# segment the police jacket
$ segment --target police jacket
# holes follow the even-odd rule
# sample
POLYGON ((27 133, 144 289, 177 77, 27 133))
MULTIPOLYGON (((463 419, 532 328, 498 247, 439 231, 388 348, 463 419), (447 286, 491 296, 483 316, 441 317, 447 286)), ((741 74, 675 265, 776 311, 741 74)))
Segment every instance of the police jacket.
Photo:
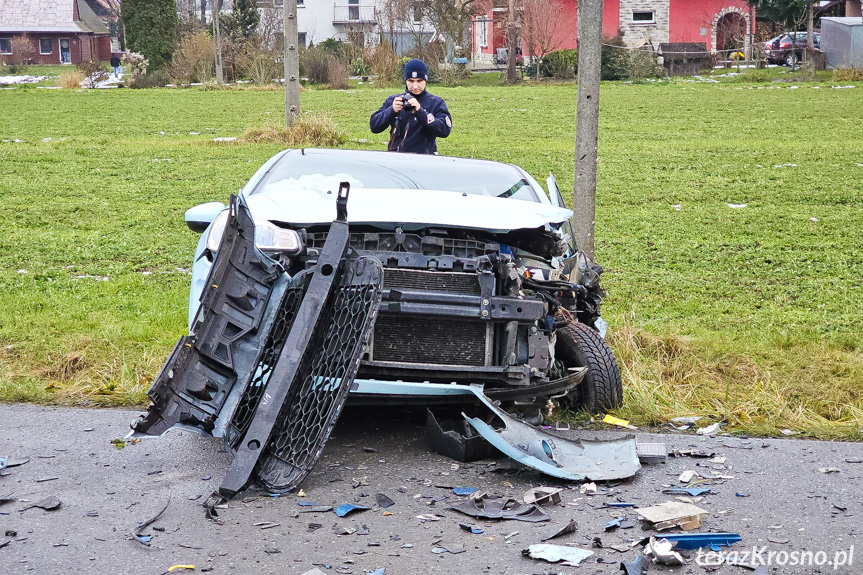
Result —
POLYGON ((452 124, 448 109, 443 99, 431 94, 426 90, 418 96, 414 96, 420 104, 420 109, 412 113, 413 107, 407 106, 398 114, 393 111, 392 106, 394 99, 402 94, 389 96, 379 110, 371 115, 370 128, 373 133, 379 133, 390 127, 391 133, 388 151, 430 154, 437 152, 436 137, 446 138, 450 133, 452 124))

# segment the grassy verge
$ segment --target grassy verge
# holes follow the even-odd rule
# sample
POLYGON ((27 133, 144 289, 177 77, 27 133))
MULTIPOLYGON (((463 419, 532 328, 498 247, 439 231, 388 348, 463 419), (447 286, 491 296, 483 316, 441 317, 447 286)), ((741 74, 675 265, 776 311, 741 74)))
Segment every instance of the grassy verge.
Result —
MULTIPOLYGON (((820 437, 859 437, 863 421, 863 349, 860 272, 863 267, 860 182, 863 177, 863 136, 859 129, 858 102, 863 85, 839 90, 830 83, 744 82, 728 76, 718 83, 685 81, 603 85, 599 151, 597 260, 607 268, 604 282, 610 292, 604 310, 612 326, 612 341, 624 371, 627 405, 619 414, 641 424, 661 422, 674 415, 705 414, 729 421, 740 431, 770 433, 786 427, 820 437)), ((214 137, 240 137, 250 128, 277 125, 285 107, 279 91, 185 89, 87 91, 22 89, 0 92, 0 207, 8 216, 0 242, 0 400, 83 405, 144 405, 146 388, 184 328, 190 259, 197 237, 182 224, 183 210, 200 202, 225 199, 281 146, 277 143, 216 143, 214 137)), ((445 98, 454 118, 453 135, 438 143, 442 154, 496 159, 520 164, 541 181, 552 171, 565 191, 572 189, 576 88, 570 84, 541 83, 522 86, 429 87, 445 98)), ((387 136, 368 132, 368 116, 395 88, 365 83, 347 91, 308 90, 302 94, 303 110, 333 118, 348 147, 384 150, 387 136)))

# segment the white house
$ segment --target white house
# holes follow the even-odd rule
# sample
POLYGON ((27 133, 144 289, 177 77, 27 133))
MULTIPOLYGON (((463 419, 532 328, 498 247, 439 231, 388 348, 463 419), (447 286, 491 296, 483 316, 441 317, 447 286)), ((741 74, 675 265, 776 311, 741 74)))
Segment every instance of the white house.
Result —
MULTIPOLYGON (((300 45, 307 46, 311 43, 317 44, 329 38, 334 38, 359 44, 377 43, 378 35, 378 0, 297 0, 297 22, 300 45)), ((259 11, 276 10, 283 11, 283 0, 259 0, 257 4, 259 11)))

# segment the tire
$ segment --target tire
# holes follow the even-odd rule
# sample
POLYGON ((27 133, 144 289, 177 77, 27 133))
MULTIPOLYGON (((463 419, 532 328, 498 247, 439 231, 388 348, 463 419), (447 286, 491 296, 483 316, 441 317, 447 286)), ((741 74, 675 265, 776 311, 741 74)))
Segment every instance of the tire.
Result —
POLYGON ((785 62, 787 66, 791 67, 795 66, 800 62, 800 58, 797 54, 792 52, 786 57, 785 62))
POLYGON ((587 367, 588 370, 582 382, 575 391, 565 397, 565 402, 568 407, 575 409, 583 408, 595 414, 621 407, 623 402, 622 383, 620 371, 612 350, 603 338, 593 329, 582 323, 571 323, 556 331, 557 340, 555 352, 556 358, 562 361, 566 367, 587 367))

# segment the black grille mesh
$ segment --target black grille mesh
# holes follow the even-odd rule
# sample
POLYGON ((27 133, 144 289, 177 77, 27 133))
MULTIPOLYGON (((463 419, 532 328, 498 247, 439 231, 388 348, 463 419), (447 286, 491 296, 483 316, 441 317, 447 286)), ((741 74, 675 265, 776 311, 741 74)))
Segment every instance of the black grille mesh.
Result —
POLYGON ((347 261, 343 278, 335 292, 328 300, 319 324, 325 328, 316 330, 308 349, 313 351, 305 355, 274 427, 267 453, 262 460, 258 473, 259 480, 271 489, 281 490, 296 486, 314 465, 338 416, 356 372, 363 349, 367 342, 380 301, 382 272, 378 260, 371 258, 361 258, 357 261, 347 261))
POLYGON ((281 306, 278 311, 271 330, 268 336, 252 379, 245 391, 232 417, 229 443, 235 448, 248 429, 263 393, 266 388, 269 376, 281 352, 303 297, 308 282, 309 274, 305 273, 296 278, 286 290, 281 306))
POLYGON ((391 268, 387 268, 384 272, 384 289, 390 288, 425 291, 441 291, 481 296, 481 289, 476 273, 441 272, 435 271, 425 271, 391 268))
POLYGON ((380 314, 375 325, 373 349, 373 360, 412 363, 425 363, 451 365, 485 366, 486 340, 486 323, 478 321, 462 320, 451 318, 425 318, 421 317, 380 314))

